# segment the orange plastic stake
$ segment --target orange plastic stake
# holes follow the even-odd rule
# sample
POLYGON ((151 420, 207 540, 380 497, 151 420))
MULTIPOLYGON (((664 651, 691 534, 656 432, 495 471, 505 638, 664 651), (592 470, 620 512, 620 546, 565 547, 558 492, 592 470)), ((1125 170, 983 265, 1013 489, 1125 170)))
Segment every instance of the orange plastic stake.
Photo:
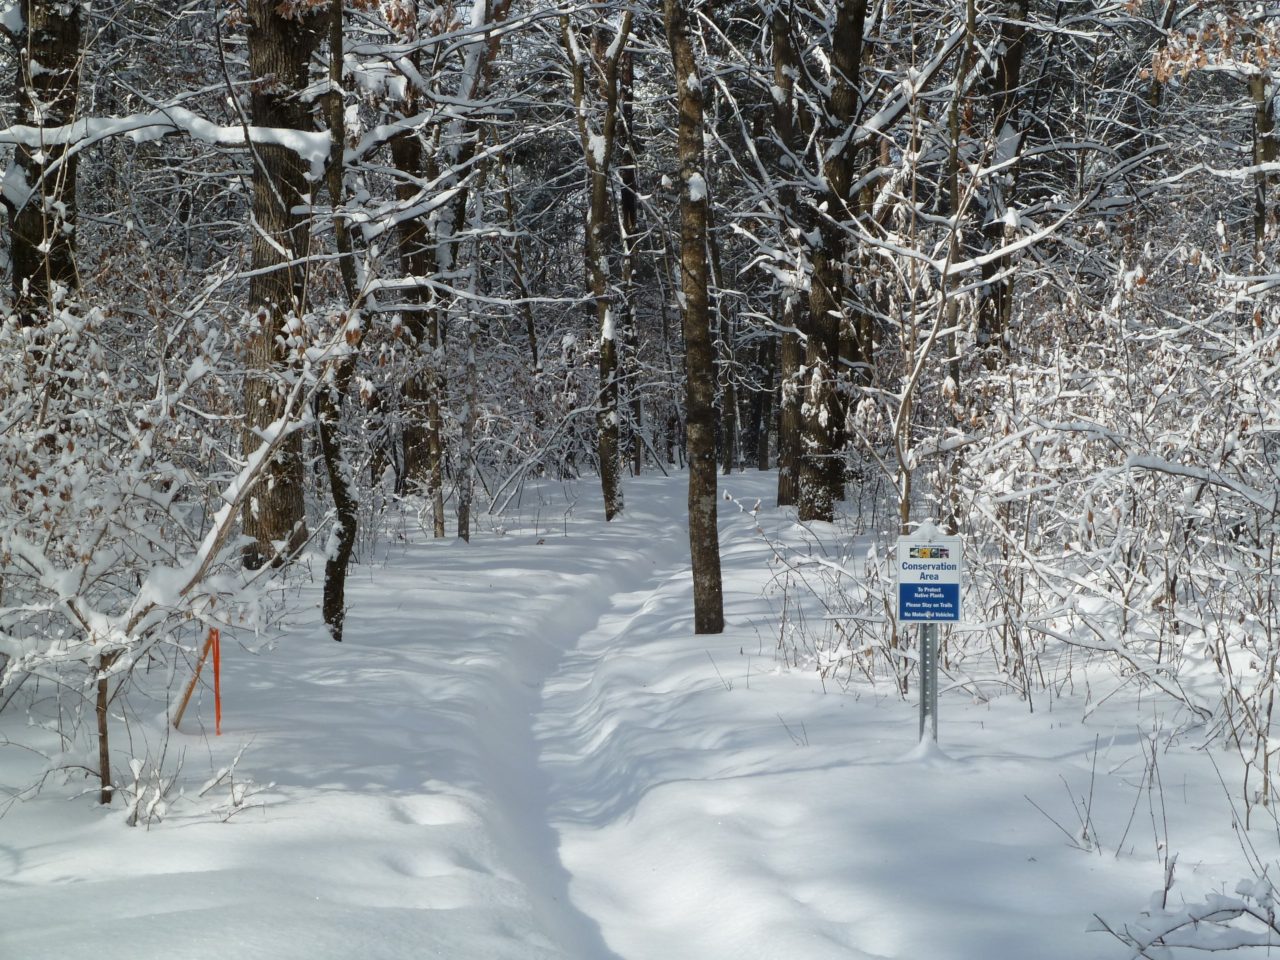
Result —
POLYGON ((220 737, 221 733, 222 705, 221 700, 220 669, 220 631, 216 628, 212 628, 210 632, 210 641, 212 645, 212 652, 214 676, 215 708, 215 734, 220 737))
POLYGON ((182 718, 197 684, 204 664, 210 653, 213 645, 212 631, 203 647, 192 678, 187 687, 173 721, 174 727, 178 730, 182 718))

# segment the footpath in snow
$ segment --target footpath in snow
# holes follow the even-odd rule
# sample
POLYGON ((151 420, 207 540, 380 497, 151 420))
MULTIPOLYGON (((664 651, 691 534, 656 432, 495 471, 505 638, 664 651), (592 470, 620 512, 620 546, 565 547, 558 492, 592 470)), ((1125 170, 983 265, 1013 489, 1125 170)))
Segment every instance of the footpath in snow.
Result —
MULTIPOLYGON (((1134 917, 1161 883, 1161 851, 1175 850, 1189 900, 1244 875, 1221 789, 1202 759, 1168 755, 1159 802, 1144 788, 1143 739, 1173 709, 1117 695, 1086 722, 1066 690, 1033 713, 1013 696, 980 703, 958 689, 943 697, 942 753, 916 754, 916 706, 885 685, 822 683, 815 672, 777 668, 779 596, 767 536, 797 542, 802 533, 781 511, 720 510, 728 628, 720 637, 693 636, 683 476, 630 480, 624 517, 606 525, 589 485, 529 493, 515 514, 469 543, 423 541, 384 548, 353 574, 346 644, 328 643, 314 623, 255 656, 228 643, 224 658, 224 736, 212 738, 208 695, 166 747, 194 786, 243 749, 236 776, 256 803, 225 819, 211 813, 212 797, 174 801, 169 817, 148 829, 126 829, 120 813, 53 787, 0 818, 0 960, 202 960, 206 958, 532 960, 1081 960, 1129 955, 1112 937, 1085 930, 1094 913, 1134 917), (1087 795, 1088 839, 1079 814, 1087 795)), ((772 474, 727 477, 722 487, 746 505, 771 502, 772 474)), ((135 724, 134 743, 164 738, 163 704, 149 723, 135 724)), ((15 787, 27 768, 0 750, 0 786, 15 787)), ((318 587, 304 587, 298 602, 318 608, 318 587)), ((127 769, 128 739, 120 735, 118 766, 127 769)))

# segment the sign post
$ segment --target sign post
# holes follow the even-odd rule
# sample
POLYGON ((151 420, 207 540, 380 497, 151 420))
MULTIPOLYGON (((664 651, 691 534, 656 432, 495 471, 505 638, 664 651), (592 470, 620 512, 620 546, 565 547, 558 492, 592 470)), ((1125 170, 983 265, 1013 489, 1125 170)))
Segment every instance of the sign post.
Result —
POLYGON ((899 538, 897 545, 898 602, 898 623, 922 623, 919 655, 920 739, 924 740, 927 732, 932 741, 937 742, 938 662, 937 624, 959 622, 961 612, 961 589, 962 543, 959 537, 942 536, 932 523, 926 521, 912 536, 899 538))

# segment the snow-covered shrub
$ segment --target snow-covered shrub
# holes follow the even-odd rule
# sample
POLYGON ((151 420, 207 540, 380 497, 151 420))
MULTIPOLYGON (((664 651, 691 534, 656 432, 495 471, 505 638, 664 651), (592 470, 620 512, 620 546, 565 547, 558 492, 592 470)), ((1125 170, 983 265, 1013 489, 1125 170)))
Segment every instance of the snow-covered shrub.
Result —
POLYGON ((1280 646, 1276 567, 1278 490, 1272 436, 1280 421, 1275 364, 1280 348, 1274 306, 1265 322, 1239 322, 1225 279, 1172 312, 1165 294, 1122 278, 1114 298, 1088 337, 1066 336, 1041 351, 1042 362, 1009 371, 997 421, 963 459, 958 485, 970 542, 972 619, 989 625, 998 669, 1024 691, 1062 672, 1061 650, 1107 660, 1124 676, 1180 702, 1216 737, 1236 748, 1247 762, 1246 802, 1268 802, 1273 794, 1270 727, 1280 646))
MULTIPOLYGON (((270 569, 251 574, 241 567, 236 530, 239 514, 276 446, 302 422, 309 367, 325 363, 325 350, 304 351, 291 383, 289 413, 270 429, 259 448, 244 459, 238 453, 238 403, 234 391, 235 341, 226 327, 179 314, 144 338, 95 309, 60 309, 44 325, 23 327, 11 319, 0 325, 0 362, 7 373, 0 386, 0 650, 0 702, 15 722, 8 733, 13 742, 48 754, 50 770, 82 769, 100 778, 102 802, 110 802, 114 782, 110 730, 129 714, 128 692, 136 675, 146 672, 153 697, 185 679, 175 668, 213 625, 233 632, 264 626, 263 591, 270 569), (26 728, 12 714, 26 706, 26 728)), ((144 770, 153 766, 147 757, 129 757, 144 770)))
MULTIPOLYGON (((1162 260, 1121 271, 1101 303, 1069 298, 1055 311, 1045 310, 1033 341, 996 371, 971 371, 967 396, 948 406, 927 395, 918 403, 910 509, 912 517, 954 515, 966 543, 965 627, 944 632, 943 667, 955 682, 983 695, 1007 689, 1032 702, 1067 681, 1084 662, 1108 664, 1122 681, 1149 688, 1184 706, 1189 721, 1203 726, 1208 740, 1229 746, 1244 759, 1246 804, 1270 803, 1275 793, 1275 740, 1272 730, 1280 656, 1280 441, 1280 308, 1273 304, 1236 309, 1247 281, 1211 264, 1210 254, 1184 247, 1162 260), (1196 288, 1184 287, 1188 263, 1196 264, 1196 288)), ((903 681, 903 642, 890 615, 895 587, 888 561, 897 523, 872 524, 872 546, 850 544, 842 556, 792 555, 793 565, 805 568, 828 616, 814 660, 826 672, 836 663, 903 681)))
POLYGON ((1280 943, 1280 924, 1277 920, 1277 893, 1270 880, 1263 876, 1257 879, 1242 880, 1235 888, 1235 895, 1210 894, 1200 903, 1175 907, 1167 906, 1165 894, 1157 893, 1149 910, 1140 917, 1122 922, 1097 916, 1092 929, 1111 934, 1132 950, 1130 957, 1157 960, 1185 955, 1180 951, 1200 953, 1222 953, 1238 951, 1248 956, 1269 956, 1280 943))

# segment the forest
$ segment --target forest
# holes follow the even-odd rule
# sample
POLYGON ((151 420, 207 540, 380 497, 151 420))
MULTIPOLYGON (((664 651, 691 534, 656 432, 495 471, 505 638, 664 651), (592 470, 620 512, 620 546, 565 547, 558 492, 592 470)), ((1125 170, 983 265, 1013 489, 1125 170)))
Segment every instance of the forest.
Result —
POLYGON ((1096 664, 1181 710, 1202 741, 1228 748, 1239 769, 1228 776, 1242 824, 1270 817, 1279 781, 1270 729, 1280 673, 1280 133, 1276 129, 1280 7, 1265 0, 240 0, 4 0, 0 11, 0 149, 4 153, 0 363, 0 749, 39 754, 44 765, 14 796, 89 780, 101 805, 117 804, 130 767, 133 722, 161 696, 177 701, 211 632, 263 642, 285 629, 301 568, 314 569, 325 636, 347 641, 348 577, 393 538, 472 541, 546 485, 589 485, 602 503, 601 530, 629 517, 628 483, 655 476, 685 484, 693 634, 724 631, 723 515, 783 507, 813 541, 768 544, 807 620, 774 625, 781 664, 842 686, 863 683, 914 696, 915 637, 892 617, 891 541, 928 518, 965 541, 965 628, 944 637, 943 672, 975 697, 1011 697, 1031 710, 1063 693, 1063 663, 1096 664), (726 494, 749 472, 767 486, 755 508, 726 494))

